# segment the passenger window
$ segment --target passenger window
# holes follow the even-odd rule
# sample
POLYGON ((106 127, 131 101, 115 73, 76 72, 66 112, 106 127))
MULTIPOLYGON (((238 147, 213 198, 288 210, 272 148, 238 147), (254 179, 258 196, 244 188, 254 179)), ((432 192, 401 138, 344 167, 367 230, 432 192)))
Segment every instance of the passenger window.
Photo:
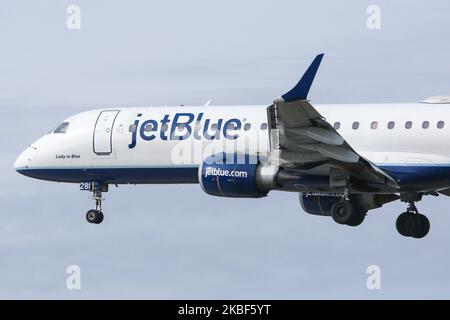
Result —
POLYGON ((405 128, 407 129, 411 129, 412 127, 412 122, 411 121, 407 121, 405 124, 405 128))
POLYGON ((352 127, 355 131, 356 130, 359 128, 359 122, 353 122, 352 127))
POLYGON ((423 129, 428 129, 429 127, 429 121, 423 121, 422 126, 423 129))
POLYGON ((186 125, 184 124, 178 124, 177 127, 178 132, 179 131, 183 131, 185 129, 186 125))
POLYGON ((135 132, 136 130, 136 125, 132 124, 134 125, 130 125, 129 128, 129 132, 135 132))
POLYGON ((268 126, 268 124, 266 123, 262 123, 260 127, 261 130, 267 130, 268 126))
POLYGON ((377 121, 373 121, 371 124, 371 129, 377 129, 378 125, 378 122, 377 121))
POLYGON ((333 129, 339 130, 341 125, 340 122, 335 122, 333 126, 335 128, 333 129))
POLYGON ((54 133, 62 133, 62 134, 67 132, 67 131, 69 124, 68 122, 64 122, 56 128, 53 132, 54 133))
POLYGON ((244 131, 246 131, 250 130, 251 126, 251 124, 250 123, 246 123, 244 126, 244 131))
POLYGON ((445 121, 438 121, 437 126, 438 129, 442 129, 443 128, 445 123, 443 122, 445 121))
POLYGON ((395 126, 395 122, 393 121, 389 121, 387 126, 389 130, 390 129, 393 129, 395 126))

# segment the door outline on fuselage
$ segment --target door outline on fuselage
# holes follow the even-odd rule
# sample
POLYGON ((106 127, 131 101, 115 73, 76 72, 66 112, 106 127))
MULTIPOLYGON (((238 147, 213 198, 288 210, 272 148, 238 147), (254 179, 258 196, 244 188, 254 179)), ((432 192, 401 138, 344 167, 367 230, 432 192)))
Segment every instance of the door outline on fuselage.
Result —
MULTIPOLYGON (((99 114, 95 123, 93 133, 93 152, 97 155, 110 155, 113 151, 112 138, 114 125, 117 117, 120 112, 120 110, 104 110, 99 113, 99 114), (106 133, 110 135, 106 138, 109 140, 109 150, 103 151, 97 151, 96 148, 96 137, 97 127, 98 123, 102 116, 103 115, 107 113, 116 113, 111 117, 113 121, 110 121, 111 125, 109 127, 109 132, 106 133)), ((97 149, 99 147, 97 142, 97 149)))

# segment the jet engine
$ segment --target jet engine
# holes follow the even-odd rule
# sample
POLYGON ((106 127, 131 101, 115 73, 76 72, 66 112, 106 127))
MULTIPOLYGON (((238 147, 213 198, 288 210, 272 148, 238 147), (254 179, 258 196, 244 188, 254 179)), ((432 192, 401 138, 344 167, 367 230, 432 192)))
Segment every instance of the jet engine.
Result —
POLYGON ((235 154, 219 153, 205 159, 199 168, 199 182, 204 192, 211 195, 225 197, 250 198, 258 198, 266 196, 271 190, 277 187, 276 182, 276 178, 278 167, 268 164, 264 164, 264 160, 258 156, 243 154, 235 154))

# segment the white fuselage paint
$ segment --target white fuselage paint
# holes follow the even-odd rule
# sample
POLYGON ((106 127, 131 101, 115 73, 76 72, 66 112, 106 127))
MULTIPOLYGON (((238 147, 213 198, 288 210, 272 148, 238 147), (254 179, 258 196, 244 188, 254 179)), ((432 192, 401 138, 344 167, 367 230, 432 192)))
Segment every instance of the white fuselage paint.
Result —
MULTIPOLYGON (((72 116, 65 120, 69 125, 66 133, 51 133, 42 137, 25 150, 18 158, 15 164, 16 169, 21 170, 46 169, 50 170, 65 169, 117 168, 143 168, 198 167, 205 157, 225 149, 225 151, 268 154, 270 148, 268 130, 260 129, 262 124, 267 122, 267 106, 221 106, 195 107, 182 106, 172 107, 112 108, 85 112, 72 116), (240 134, 237 139, 226 139, 221 131, 219 139, 194 138, 193 133, 186 140, 163 140, 160 135, 161 121, 167 114, 172 122, 177 113, 204 114, 198 131, 203 133, 204 119, 210 119, 210 125, 223 118, 222 124, 230 119, 237 118, 243 126, 238 130, 227 132, 240 134), (155 120, 158 124, 158 130, 145 132, 146 135, 156 135, 153 140, 148 141, 141 139, 139 130, 143 122, 150 119, 155 120), (135 146, 131 148, 132 134, 129 129, 138 118, 139 122, 135 146), (108 139, 108 123, 113 123, 109 146, 108 139), (104 119, 99 117, 100 113, 106 110, 111 114, 104 119), (94 136, 97 121, 105 121, 97 124, 98 131, 94 136), (250 124, 250 129, 245 130, 245 124, 250 124)), ((450 104, 404 103, 406 104, 358 104, 314 105, 319 113, 332 125, 336 122, 340 123, 339 134, 362 156, 376 164, 398 166, 421 165, 450 166, 450 151, 447 147, 450 136, 450 104), (439 121, 445 121, 444 128, 436 128, 439 121), (422 128, 423 121, 428 121, 430 126, 426 129, 422 128), (388 124, 392 120, 395 124, 394 129, 388 129, 388 124), (359 128, 355 130, 351 127, 354 122, 359 122, 359 128), (371 123, 377 120, 377 129, 371 129, 371 123), (412 125, 410 129, 405 128, 406 121, 411 121, 412 125)), ((186 129, 180 129, 179 134, 187 133, 186 129)), ((191 127, 194 132, 195 119, 191 127)))

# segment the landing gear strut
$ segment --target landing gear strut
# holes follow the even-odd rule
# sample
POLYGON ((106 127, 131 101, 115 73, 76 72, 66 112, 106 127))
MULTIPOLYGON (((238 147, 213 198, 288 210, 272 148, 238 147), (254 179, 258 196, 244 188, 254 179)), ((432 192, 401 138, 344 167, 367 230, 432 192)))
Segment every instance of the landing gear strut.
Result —
POLYGON ((413 201, 408 201, 409 205, 408 206, 407 211, 399 215, 396 222, 396 227, 398 232, 402 235, 406 237, 421 238, 425 237, 428 233, 430 229, 430 223, 428 219, 425 215, 419 213, 413 201))
POLYGON ((96 224, 100 224, 103 221, 104 217, 102 210, 102 201, 104 200, 102 196, 102 191, 107 191, 107 185, 102 185, 98 186, 97 184, 93 184, 94 186, 92 191, 93 193, 92 199, 95 200, 95 209, 90 209, 86 214, 86 220, 90 223, 96 224))

